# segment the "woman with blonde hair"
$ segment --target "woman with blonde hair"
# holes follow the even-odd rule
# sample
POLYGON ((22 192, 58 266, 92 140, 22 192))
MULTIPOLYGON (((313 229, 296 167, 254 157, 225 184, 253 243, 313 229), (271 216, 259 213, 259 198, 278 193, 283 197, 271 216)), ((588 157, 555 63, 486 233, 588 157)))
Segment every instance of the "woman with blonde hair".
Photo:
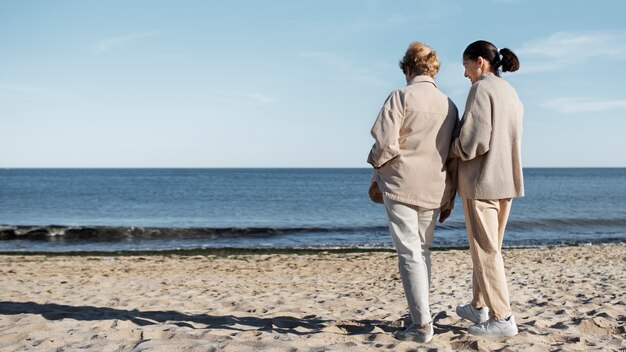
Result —
POLYGON ((492 43, 480 40, 470 44, 463 53, 463 64, 465 68, 465 75, 472 83, 461 124, 460 134, 453 144, 451 151, 460 158, 458 169, 458 186, 464 209, 466 225, 473 266, 473 297, 472 302, 455 308, 458 315, 476 324, 468 329, 469 333, 482 336, 515 336, 518 331, 510 305, 504 265, 501 251, 504 234, 513 198, 524 196, 521 151, 523 106, 514 88, 500 76, 500 71, 513 72, 519 69, 519 60, 513 52, 506 48, 498 50, 492 43))
POLYGON ((438 214, 442 223, 450 214, 456 192, 454 176, 457 158, 448 158, 453 134, 458 124, 458 111, 453 102, 437 88, 434 79, 439 70, 440 62, 435 51, 423 43, 413 42, 409 47, 400 64, 408 85, 390 93, 370 131, 375 140, 367 161, 374 167, 373 181, 369 191, 373 201, 385 204, 391 236, 398 255, 398 263, 405 294, 407 298, 412 325, 394 335, 399 339, 427 342, 432 339, 434 332, 429 306, 430 276, 431 271, 430 248, 432 244, 436 219, 438 214))

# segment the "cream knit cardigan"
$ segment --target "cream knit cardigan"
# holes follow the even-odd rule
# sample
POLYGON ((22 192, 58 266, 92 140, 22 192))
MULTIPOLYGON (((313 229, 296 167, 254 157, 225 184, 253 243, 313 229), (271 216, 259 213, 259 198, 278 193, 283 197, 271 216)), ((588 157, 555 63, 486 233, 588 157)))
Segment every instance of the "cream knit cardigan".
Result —
POLYGON ((458 191, 460 196, 467 199, 500 199, 524 196, 524 192, 521 153, 521 146, 523 125, 523 106, 514 88, 505 80, 493 74, 485 74, 471 88, 468 96, 459 134, 452 147, 452 152, 460 158, 458 169, 458 191))

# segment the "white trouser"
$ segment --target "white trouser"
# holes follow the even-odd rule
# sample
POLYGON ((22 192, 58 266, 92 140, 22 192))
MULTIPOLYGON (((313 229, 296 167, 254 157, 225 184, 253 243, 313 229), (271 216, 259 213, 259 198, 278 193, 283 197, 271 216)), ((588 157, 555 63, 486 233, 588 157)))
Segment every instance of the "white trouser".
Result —
POLYGON ((430 248, 432 244, 436 219, 440 209, 427 209, 395 201, 384 197, 384 202, 387 213, 389 226, 394 245, 398 254, 398 265, 413 324, 420 325, 431 322, 429 303, 430 280, 431 274, 431 261, 430 248))

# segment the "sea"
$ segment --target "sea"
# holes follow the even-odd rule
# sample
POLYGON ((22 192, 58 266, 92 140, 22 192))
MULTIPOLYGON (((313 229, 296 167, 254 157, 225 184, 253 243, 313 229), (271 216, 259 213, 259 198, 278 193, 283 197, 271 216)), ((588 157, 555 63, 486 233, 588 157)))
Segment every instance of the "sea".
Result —
MULTIPOLYGON (((0 169, 0 252, 79 252, 158 251, 212 249, 358 249, 392 248, 384 207, 369 200, 367 193, 372 171, 366 168, 274 169, 238 169, 0 169)), ((555 246, 626 242, 626 168, 525 168, 524 172, 526 197, 514 199, 504 242, 504 247, 555 246)), ((437 224, 433 248, 451 248, 468 246, 461 202, 458 198, 452 216, 443 224, 437 224)))

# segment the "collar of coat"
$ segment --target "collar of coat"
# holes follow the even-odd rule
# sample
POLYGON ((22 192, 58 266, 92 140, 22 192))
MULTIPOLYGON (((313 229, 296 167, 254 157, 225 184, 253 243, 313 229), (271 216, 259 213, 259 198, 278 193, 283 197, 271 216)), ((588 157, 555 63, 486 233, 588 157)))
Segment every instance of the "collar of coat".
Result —
POLYGON ((426 82, 432 83, 436 88, 437 86, 433 78, 429 76, 425 75, 417 75, 419 76, 416 76, 407 84, 410 85, 417 83, 426 82))

